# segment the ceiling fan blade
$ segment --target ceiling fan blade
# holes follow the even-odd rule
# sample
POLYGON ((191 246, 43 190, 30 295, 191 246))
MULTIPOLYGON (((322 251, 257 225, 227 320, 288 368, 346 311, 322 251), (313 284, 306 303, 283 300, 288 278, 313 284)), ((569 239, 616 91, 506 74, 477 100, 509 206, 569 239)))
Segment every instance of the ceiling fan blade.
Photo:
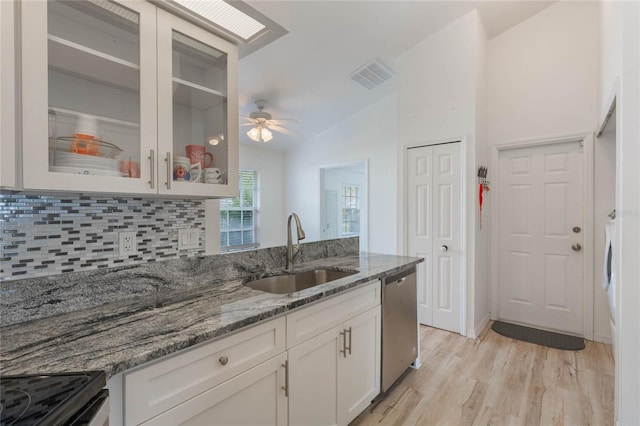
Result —
POLYGON ((299 133, 279 126, 272 123, 268 124, 267 123, 267 127, 272 130, 288 135, 302 137, 303 135, 299 133))
POLYGON ((245 123, 241 123, 240 126, 254 126, 258 123, 252 122, 249 122, 245 123))
POLYGON ((274 124, 281 124, 294 123, 298 124, 301 123, 297 120, 293 119, 271 119, 270 121, 274 124))

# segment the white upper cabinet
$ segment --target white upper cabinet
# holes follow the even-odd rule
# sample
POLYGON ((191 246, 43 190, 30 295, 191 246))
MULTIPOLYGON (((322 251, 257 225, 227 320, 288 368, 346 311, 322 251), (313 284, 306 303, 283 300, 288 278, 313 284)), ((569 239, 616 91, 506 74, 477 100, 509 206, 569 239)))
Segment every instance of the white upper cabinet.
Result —
POLYGON ((16 112, 15 68, 14 3, 10 1, 0 1, 0 37, 0 187, 12 189, 18 187, 19 183, 16 165, 16 158, 18 158, 18 148, 16 136, 16 112))
POLYGON ((232 150, 229 141, 238 141, 238 90, 237 86, 238 66, 237 51, 233 45, 162 10, 157 10, 158 32, 158 128, 159 152, 162 157, 161 168, 167 177, 161 178, 160 193, 187 193, 204 196, 211 192, 211 186, 215 187, 218 194, 230 196, 236 194, 238 189, 238 156, 237 143, 232 150), (216 174, 213 170, 205 171, 216 167, 222 175, 218 181, 227 183, 214 183, 216 174), (188 159, 188 171, 179 165, 188 159), (165 165, 173 163, 173 169, 167 169, 165 165), (200 183, 196 183, 200 174, 200 183))
POLYGON ((237 184, 237 50, 235 46, 157 8, 151 3, 139 1, 104 2, 51 0, 46 2, 22 2, 23 157, 22 168, 24 189, 214 197, 234 195, 237 184), (204 180, 206 167, 224 169, 223 180, 215 184, 204 180), (214 138, 221 141, 214 146, 207 143, 214 138))

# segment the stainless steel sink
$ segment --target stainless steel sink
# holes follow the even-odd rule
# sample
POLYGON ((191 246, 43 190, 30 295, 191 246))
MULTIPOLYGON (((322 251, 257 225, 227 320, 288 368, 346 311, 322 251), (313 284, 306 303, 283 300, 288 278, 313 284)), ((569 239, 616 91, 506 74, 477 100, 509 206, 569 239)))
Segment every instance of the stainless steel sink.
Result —
POLYGON ((325 269, 314 270, 283 275, 279 275, 262 278, 247 282, 245 285, 253 289, 276 294, 285 294, 292 293, 342 278, 355 274, 358 271, 340 271, 325 269))

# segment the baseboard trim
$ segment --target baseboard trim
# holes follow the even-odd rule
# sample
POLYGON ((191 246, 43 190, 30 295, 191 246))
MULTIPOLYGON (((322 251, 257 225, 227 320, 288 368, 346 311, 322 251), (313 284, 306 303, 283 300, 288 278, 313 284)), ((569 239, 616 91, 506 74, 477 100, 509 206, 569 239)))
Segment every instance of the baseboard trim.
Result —
POLYGON ((476 339, 480 336, 482 332, 488 323, 490 319, 490 313, 487 313, 484 318, 479 322, 481 323, 476 324, 475 329, 468 329, 467 336, 466 335, 467 338, 476 339))
POLYGON ((606 344, 612 344, 612 340, 610 336, 608 336, 597 334, 596 335, 594 332, 593 341, 606 344))
POLYGON ((414 369, 418 369, 420 368, 422 364, 421 363, 420 357, 417 357, 414 361, 410 366, 410 367, 414 369))

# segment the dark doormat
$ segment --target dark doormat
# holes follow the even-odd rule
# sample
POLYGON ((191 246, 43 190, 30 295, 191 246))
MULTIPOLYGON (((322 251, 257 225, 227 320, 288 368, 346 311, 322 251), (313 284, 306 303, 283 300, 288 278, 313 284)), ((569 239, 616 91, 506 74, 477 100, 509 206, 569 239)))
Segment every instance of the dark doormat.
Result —
POLYGON ((583 338, 556 333, 503 322, 499 321, 495 321, 491 328, 496 332, 507 337, 523 341, 563 350, 571 350, 575 351, 585 349, 585 344, 583 338))

